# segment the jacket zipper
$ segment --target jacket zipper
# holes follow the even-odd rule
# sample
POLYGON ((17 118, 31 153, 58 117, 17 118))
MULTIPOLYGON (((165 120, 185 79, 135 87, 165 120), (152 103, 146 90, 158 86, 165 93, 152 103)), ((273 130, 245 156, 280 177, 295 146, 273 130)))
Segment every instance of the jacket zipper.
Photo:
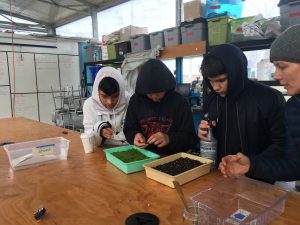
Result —
POLYGON ((225 99, 225 119, 226 117, 225 122, 225 144, 224 148, 225 156, 227 155, 227 124, 228 126, 227 122, 228 123, 227 119, 228 121, 227 114, 227 96, 225 99))
POLYGON ((236 106, 237 118, 238 128, 239 132, 239 136, 241 144, 242 153, 244 153, 243 141, 242 140, 241 133, 240 124, 239 117, 239 113, 237 104, 236 102, 236 106))

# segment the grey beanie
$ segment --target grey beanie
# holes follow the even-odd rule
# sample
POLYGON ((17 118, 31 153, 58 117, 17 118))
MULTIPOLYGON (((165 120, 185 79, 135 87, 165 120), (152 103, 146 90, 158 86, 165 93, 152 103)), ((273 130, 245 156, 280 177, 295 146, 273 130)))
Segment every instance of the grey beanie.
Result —
POLYGON ((272 44, 271 46, 270 53, 270 60, 271 62, 276 61, 283 61, 300 63, 300 23, 289 28, 279 35, 272 44))

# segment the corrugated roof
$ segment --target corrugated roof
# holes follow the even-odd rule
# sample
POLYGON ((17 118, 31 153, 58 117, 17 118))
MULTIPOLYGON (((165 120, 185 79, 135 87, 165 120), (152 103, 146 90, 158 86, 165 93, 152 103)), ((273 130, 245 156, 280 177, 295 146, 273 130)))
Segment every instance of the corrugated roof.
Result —
POLYGON ((0 14, 5 16, 9 16, 11 11, 12 15, 19 18, 35 22, 41 25, 48 25, 54 28, 65 24, 84 17, 91 15, 91 9, 98 11, 107 8, 126 2, 126 0, 10 0, 0 0, 0 14), (12 5, 10 11, 10 1, 12 5))

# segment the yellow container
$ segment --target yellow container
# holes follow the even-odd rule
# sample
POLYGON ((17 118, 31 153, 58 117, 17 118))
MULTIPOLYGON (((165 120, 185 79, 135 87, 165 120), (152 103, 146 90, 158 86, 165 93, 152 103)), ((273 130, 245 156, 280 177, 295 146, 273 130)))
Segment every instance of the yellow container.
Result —
POLYGON ((173 182, 173 181, 177 181, 181 185, 197 178, 206 174, 210 172, 211 165, 213 161, 212 160, 193 155, 186 153, 177 153, 151 162, 143 165, 145 169, 147 177, 157 181, 168 186, 172 188, 175 188, 173 182), (182 157, 186 157, 192 159, 197 160, 204 164, 182 173, 175 176, 172 176, 168 174, 164 173, 153 168, 154 167, 173 161, 182 157))

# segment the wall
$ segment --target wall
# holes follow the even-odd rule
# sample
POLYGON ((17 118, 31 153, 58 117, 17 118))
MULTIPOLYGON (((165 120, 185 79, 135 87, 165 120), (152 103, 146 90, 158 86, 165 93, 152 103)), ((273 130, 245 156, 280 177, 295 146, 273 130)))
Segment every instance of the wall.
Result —
POLYGON ((12 42, 11 34, 1 33, 0 36, 0 104, 1 102, 0 118, 12 117, 14 110, 16 116, 22 116, 47 123, 51 123, 51 115, 55 108, 51 90, 60 91, 72 86, 77 90, 80 84, 80 74, 78 48, 78 40, 58 38, 35 37, 31 36, 15 35, 13 41, 15 44, 13 48, 11 44, 12 42))

